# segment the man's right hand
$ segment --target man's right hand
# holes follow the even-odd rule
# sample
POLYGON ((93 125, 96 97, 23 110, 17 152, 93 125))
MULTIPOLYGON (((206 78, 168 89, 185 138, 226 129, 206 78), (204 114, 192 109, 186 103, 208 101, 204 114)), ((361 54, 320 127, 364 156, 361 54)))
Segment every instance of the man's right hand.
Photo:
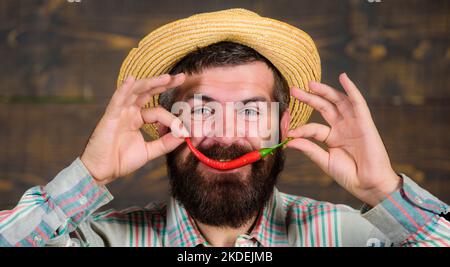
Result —
POLYGON ((174 87, 181 85, 186 77, 183 73, 173 76, 166 74, 152 78, 135 81, 132 77, 127 78, 113 95, 103 116, 90 137, 87 145, 80 159, 98 184, 105 185, 118 177, 126 175, 138 169, 151 160, 168 153, 184 142, 184 136, 188 135, 187 131, 177 117, 161 107, 142 109, 144 105, 150 101, 152 96, 174 87), (158 122, 172 130, 155 141, 146 142, 139 129, 145 123, 153 123, 158 122))

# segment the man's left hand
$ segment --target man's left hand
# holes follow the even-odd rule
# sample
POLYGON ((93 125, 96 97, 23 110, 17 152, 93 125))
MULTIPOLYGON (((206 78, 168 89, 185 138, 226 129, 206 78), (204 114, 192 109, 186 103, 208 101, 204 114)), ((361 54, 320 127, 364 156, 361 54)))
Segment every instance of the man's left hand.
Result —
POLYGON ((288 132, 288 136, 295 137, 286 146, 297 149, 303 152, 323 170, 348 191, 358 198, 371 206, 375 206, 391 193, 399 189, 401 179, 392 168, 387 152, 371 116, 367 103, 358 89, 346 74, 341 74, 339 80, 346 93, 345 94, 325 84, 310 81, 309 87, 312 92, 308 92, 295 88, 291 88, 291 95, 319 111, 329 126, 316 123, 309 123, 288 132), (326 151, 308 138, 327 144, 328 151, 326 151))

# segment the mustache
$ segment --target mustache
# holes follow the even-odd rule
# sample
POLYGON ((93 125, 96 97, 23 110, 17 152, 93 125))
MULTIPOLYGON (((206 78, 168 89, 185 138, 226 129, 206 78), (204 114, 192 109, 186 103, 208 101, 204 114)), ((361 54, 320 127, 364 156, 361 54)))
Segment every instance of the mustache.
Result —
POLYGON ((241 146, 242 145, 233 144, 230 146, 225 148, 218 144, 215 144, 210 147, 206 148, 200 147, 197 149, 209 158, 216 160, 223 159, 234 159, 244 155, 252 151, 253 151, 253 149, 241 146))

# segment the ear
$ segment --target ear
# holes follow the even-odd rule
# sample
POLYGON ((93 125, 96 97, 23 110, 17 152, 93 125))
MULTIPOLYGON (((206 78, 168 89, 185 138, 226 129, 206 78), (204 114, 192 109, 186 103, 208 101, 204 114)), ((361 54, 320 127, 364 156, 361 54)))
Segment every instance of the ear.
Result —
POLYGON ((282 140, 286 139, 287 137, 287 133, 289 130, 289 126, 291 118, 290 113, 288 108, 287 110, 283 112, 280 123, 281 139, 282 140))

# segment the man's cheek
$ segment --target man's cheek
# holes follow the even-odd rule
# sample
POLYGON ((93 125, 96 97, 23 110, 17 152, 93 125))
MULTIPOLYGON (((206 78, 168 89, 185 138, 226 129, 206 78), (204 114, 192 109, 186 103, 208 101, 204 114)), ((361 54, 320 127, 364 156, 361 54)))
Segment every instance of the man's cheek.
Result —
POLYGON ((267 147, 272 146, 278 143, 279 138, 278 125, 279 124, 277 118, 268 117, 268 116, 263 115, 252 121, 248 121, 246 124, 246 131, 245 136, 252 138, 256 138, 260 140, 255 146, 258 147, 267 147))
POLYGON ((252 138, 253 139, 261 139, 266 137, 264 136, 270 136, 270 132, 269 134, 265 131, 261 131, 260 127, 260 123, 256 120, 252 121, 239 120, 236 124, 236 136, 239 137, 245 137, 248 139, 252 138))

